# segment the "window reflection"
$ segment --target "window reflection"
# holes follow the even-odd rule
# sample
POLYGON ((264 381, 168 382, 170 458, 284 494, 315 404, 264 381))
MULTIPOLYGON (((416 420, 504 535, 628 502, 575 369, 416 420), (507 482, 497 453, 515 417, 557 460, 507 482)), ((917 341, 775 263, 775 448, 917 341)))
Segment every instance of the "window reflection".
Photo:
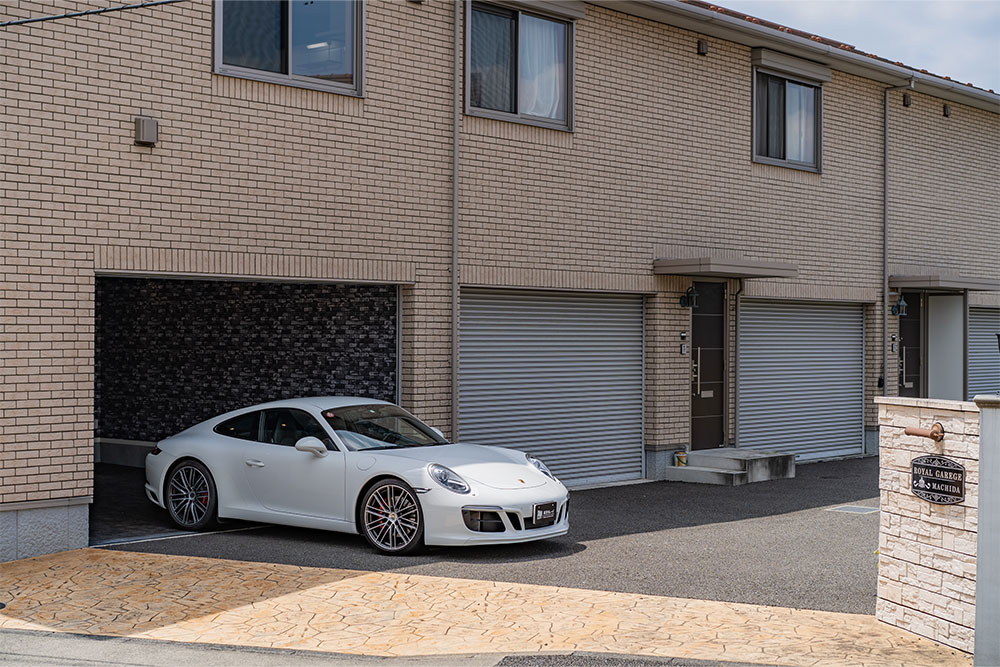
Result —
POLYGON ((351 85, 354 80, 354 67, 355 3, 351 0, 292 0, 292 73, 351 85))

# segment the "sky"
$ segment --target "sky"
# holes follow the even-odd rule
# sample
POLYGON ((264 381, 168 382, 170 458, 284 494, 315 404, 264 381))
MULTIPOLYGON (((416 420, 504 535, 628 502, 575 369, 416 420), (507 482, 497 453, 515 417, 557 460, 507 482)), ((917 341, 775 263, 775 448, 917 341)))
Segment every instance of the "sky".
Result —
POLYGON ((718 5, 849 44, 863 51, 956 80, 1000 92, 1000 0, 717 0, 718 5))

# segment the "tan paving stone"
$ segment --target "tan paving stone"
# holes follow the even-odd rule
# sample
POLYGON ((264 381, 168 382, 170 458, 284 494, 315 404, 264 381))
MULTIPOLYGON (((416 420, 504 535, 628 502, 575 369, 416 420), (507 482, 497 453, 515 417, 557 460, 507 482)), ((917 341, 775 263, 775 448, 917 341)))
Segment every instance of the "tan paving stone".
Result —
POLYGON ((353 571, 97 550, 78 551, 0 564, 0 600, 9 604, 0 614, 0 627, 391 656, 411 656, 585 651, 788 665, 971 665, 971 657, 881 623, 868 616, 500 582, 460 580, 420 575, 353 571))

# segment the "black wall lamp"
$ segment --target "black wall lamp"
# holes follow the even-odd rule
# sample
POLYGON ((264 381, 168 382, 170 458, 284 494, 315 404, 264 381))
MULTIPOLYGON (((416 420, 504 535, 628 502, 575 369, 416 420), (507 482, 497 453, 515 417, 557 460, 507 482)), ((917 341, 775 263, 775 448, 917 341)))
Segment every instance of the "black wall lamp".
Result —
POLYGON ((907 316, 907 304, 905 300, 901 294, 896 304, 891 305, 891 311, 892 315, 901 316, 907 316))
POLYGON ((684 295, 680 299, 680 306, 687 308, 693 308, 697 307, 698 293, 693 286, 688 288, 684 295))

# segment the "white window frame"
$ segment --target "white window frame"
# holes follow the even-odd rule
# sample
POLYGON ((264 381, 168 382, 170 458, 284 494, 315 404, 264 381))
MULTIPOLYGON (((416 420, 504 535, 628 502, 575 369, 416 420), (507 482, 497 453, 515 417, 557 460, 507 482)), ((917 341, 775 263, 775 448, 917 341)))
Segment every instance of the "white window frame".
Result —
MULTIPOLYGON (((566 17, 539 11, 524 11, 514 2, 507 3, 502 0, 466 0, 464 16, 463 83, 464 93, 464 114, 469 115, 572 132, 574 128, 575 86, 575 40, 576 36, 575 21, 566 17), (471 24, 473 4, 491 6, 516 14, 518 35, 520 31, 520 22, 522 14, 564 23, 567 29, 566 78, 566 117, 565 121, 519 113, 511 113, 473 106, 470 101, 471 24)), ((520 63, 519 42, 517 46, 516 63, 520 63)), ((520 72, 516 70, 513 74, 516 82, 520 72)), ((519 97, 515 101, 519 108, 520 101, 519 97)))
POLYGON ((823 85, 822 81, 792 75, 786 72, 769 68, 754 66, 752 70, 751 127, 751 155, 754 162, 818 173, 822 173, 823 141, 823 85), (812 87, 816 89, 815 100, 815 151, 816 159, 814 164, 786 159, 775 158, 758 153, 758 124, 757 120, 758 82, 758 74, 764 74, 795 83, 812 87))
MULTIPOLYGON (((326 81, 307 76, 272 72, 225 64, 223 58, 223 1, 217 0, 214 3, 214 27, 213 31, 214 53, 213 73, 221 75, 236 77, 301 88, 330 92, 364 98, 364 74, 366 43, 366 0, 354 0, 356 5, 354 69, 354 82, 350 84, 326 81)), ((292 69, 291 57, 292 25, 289 13, 287 29, 288 69, 292 69)), ((293 0, 282 0, 287 3, 293 0)))

